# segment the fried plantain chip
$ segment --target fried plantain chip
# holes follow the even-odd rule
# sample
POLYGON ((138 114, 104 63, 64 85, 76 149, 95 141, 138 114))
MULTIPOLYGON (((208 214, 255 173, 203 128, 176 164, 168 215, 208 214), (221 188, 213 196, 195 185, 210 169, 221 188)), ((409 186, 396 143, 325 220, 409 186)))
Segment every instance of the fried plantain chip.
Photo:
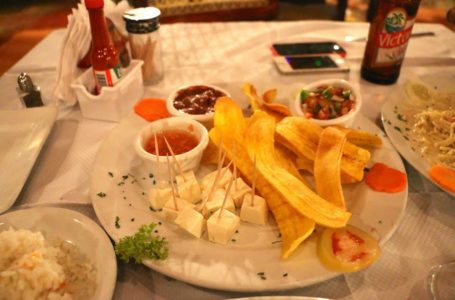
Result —
POLYGON ((343 209, 346 209, 345 204, 340 175, 342 151, 346 140, 346 135, 341 131, 333 127, 328 127, 323 129, 318 146, 314 163, 314 174, 316 189, 318 195, 330 202, 343 209))
MULTIPOLYGON (((319 141, 320 135, 323 129, 318 125, 311 121, 301 117, 287 117, 276 125, 277 140, 300 157, 305 158, 310 161, 314 161, 316 156, 316 152, 319 141)), ((359 182, 363 179, 365 166, 371 156, 369 152, 346 141, 343 150, 341 165, 341 172, 342 182, 345 183, 359 182)))
POLYGON ((254 111, 259 110, 263 110, 272 116, 278 121, 279 121, 285 117, 292 115, 288 107, 285 105, 278 103, 273 103, 273 101, 276 97, 276 90, 270 90, 264 93, 263 98, 259 97, 256 90, 254 86, 248 83, 245 83, 242 89, 243 91, 250 101, 251 106, 254 111))
MULTIPOLYGON (((253 172, 253 165, 252 161, 249 157, 245 145, 246 121, 239 106, 233 101, 227 98, 223 98, 218 100, 215 107, 214 128, 211 129, 209 134, 211 139, 216 145, 220 145, 221 135, 223 140, 223 147, 226 152, 229 159, 233 160, 242 176, 247 181, 251 183, 253 172), (234 142, 236 145, 236 156, 234 159, 232 151, 234 142)), ((287 203, 284 197, 277 193, 274 189, 261 174, 257 174, 256 181, 256 188, 259 193, 264 196, 280 230, 282 241, 282 258, 288 258, 303 241, 313 232, 315 226, 315 222, 303 216, 287 203)), ((280 158, 281 163, 287 158, 280 158)))
POLYGON ((262 99, 263 99, 265 103, 273 103, 275 100, 277 96, 277 91, 276 89, 272 89, 267 91, 262 95, 262 99))
POLYGON ((318 224, 328 227, 337 228, 345 226, 350 218, 351 214, 320 197, 289 172, 277 163, 276 154, 274 143, 275 120, 265 112, 260 111, 256 111, 250 119, 248 130, 244 141, 250 158, 256 157, 256 163, 257 171, 267 180, 270 185, 286 199, 291 206, 295 208, 298 212, 314 221, 318 224))
POLYGON ((207 148, 204 150, 203 155, 201 159, 201 164, 208 164, 206 165, 215 164, 215 166, 218 162, 218 148, 210 139, 207 148))
POLYGON ((366 131, 359 130, 338 126, 334 126, 338 129, 346 133, 347 140, 351 143, 357 146, 362 147, 369 147, 378 148, 382 147, 383 143, 381 138, 377 135, 366 131))

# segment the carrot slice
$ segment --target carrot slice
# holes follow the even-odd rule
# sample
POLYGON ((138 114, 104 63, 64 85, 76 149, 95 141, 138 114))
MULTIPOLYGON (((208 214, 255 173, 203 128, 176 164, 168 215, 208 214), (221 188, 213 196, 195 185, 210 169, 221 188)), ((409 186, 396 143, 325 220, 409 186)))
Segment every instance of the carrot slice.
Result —
POLYGON ((380 163, 375 163, 368 173, 366 174, 365 179, 366 184, 372 189, 380 192, 395 193, 403 191, 405 188, 407 183, 406 174, 395 169, 391 168, 384 164, 380 163))
POLYGON ((455 192, 455 170, 446 167, 441 165, 433 165, 429 171, 429 176, 442 187, 452 192, 455 192))
POLYGON ((154 121, 160 119, 169 117, 170 115, 166 107, 166 101, 162 99, 154 98, 148 98, 140 100, 135 106, 134 109, 136 114, 140 116, 149 122, 154 121))

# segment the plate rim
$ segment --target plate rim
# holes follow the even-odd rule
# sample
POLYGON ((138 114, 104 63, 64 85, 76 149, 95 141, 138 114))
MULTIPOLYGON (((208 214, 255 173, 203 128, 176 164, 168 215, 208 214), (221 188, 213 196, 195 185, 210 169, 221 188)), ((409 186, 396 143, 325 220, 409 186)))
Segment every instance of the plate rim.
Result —
MULTIPOLYGON (((37 112, 43 115, 43 119, 38 119, 39 122, 44 125, 44 129, 39 134, 41 137, 38 146, 32 154, 32 156, 26 170, 25 169, 20 180, 21 184, 17 185, 15 191, 9 199, 0 202, 0 214, 1 214, 7 211, 13 206, 20 194, 29 177, 41 151, 45 144, 56 121, 57 115, 57 108, 52 106, 44 106, 42 107, 30 108, 22 110, 0 110, 0 114, 4 113, 9 114, 27 115, 35 113, 36 114, 37 112)), ((29 118, 24 118, 27 120, 29 118)), ((36 133, 33 135, 36 136, 36 133)))

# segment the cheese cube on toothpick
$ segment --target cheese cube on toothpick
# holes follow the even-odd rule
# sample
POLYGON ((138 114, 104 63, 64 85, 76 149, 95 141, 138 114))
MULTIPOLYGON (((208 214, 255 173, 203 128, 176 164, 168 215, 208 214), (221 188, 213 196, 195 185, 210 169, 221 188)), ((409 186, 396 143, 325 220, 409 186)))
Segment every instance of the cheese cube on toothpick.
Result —
POLYGON ((175 223, 180 226, 180 227, 194 236, 200 238, 206 228, 206 220, 202 214, 193 209, 186 209, 178 214, 177 218, 175 219, 175 223))
POLYGON ((187 209, 191 209, 194 208, 194 205, 184 199, 176 197, 175 200, 171 197, 166 203, 163 208, 163 210, 164 218, 169 221, 174 222, 180 213, 187 209), (175 204, 177 204, 177 209, 175 205, 175 204))
POLYGON ((240 223, 239 217, 235 214, 227 210, 219 209, 207 220, 207 225, 208 237, 210 241, 221 244, 227 244, 230 239, 234 234, 238 228, 240 223))
POLYGON ((260 225, 264 225, 267 223, 268 213, 268 208, 265 199, 259 196, 255 195, 256 179, 256 157, 254 157, 253 164, 253 172, 252 189, 250 193, 244 196, 243 202, 240 213, 240 219, 244 221, 260 225))
POLYGON ((179 197, 183 198, 192 203, 196 203, 200 201, 202 198, 202 194, 200 186, 195 177, 186 176, 186 181, 181 180, 177 181, 177 186, 179 197))
POLYGON ((153 186, 149 191, 149 197, 148 199, 151 206, 154 210, 162 209, 166 203, 169 199, 172 199, 172 189, 171 187, 167 187, 161 188, 158 186, 153 186))
POLYGON ((175 179, 177 186, 184 182, 189 181, 195 181, 197 182, 196 176, 194 172, 192 171, 188 171, 176 176, 175 175, 175 179))
POLYGON ((217 177, 217 173, 220 172, 220 174, 218 180, 216 184, 216 188, 225 188, 229 181, 232 177, 232 173, 228 167, 224 167, 219 170, 214 171, 204 176, 201 182, 201 186, 203 190, 207 190, 210 191, 210 190, 215 183, 216 177, 217 177))
POLYGON ((234 203, 232 199, 229 195, 226 196, 226 192, 222 189, 217 189, 213 194, 210 200, 208 200, 202 210, 202 211, 205 216, 209 216, 211 214, 215 211, 222 207, 224 200, 225 196, 226 198, 226 199, 224 208, 232 212, 235 212, 235 207, 234 203))
POLYGON ((240 212, 240 219, 243 221, 255 224, 262 225, 266 225, 268 217, 268 207, 265 199, 255 194, 252 198, 250 193, 244 196, 243 203, 240 212))
POLYGON ((170 165, 169 156, 166 156, 168 171, 169 176, 169 180, 172 192, 172 197, 164 204, 163 211, 165 219, 173 222, 177 218, 178 214, 188 208, 192 208, 195 206, 184 199, 177 197, 176 194, 173 179, 173 171, 170 165))
POLYGON ((244 182, 242 178, 239 177, 234 180, 234 185, 230 193, 230 195, 232 198, 236 207, 239 208, 242 206, 242 203, 245 195, 249 193, 251 191, 251 187, 250 187, 244 182))

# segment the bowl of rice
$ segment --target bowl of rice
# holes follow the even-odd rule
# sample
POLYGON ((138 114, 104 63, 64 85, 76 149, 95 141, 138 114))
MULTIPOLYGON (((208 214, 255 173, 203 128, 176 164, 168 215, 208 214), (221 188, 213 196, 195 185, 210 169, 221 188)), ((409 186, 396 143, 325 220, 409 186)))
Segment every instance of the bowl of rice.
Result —
POLYGON ((60 208, 42 207, 15 211, 0 216, 0 272, 0 299, 103 299, 111 299, 114 291, 117 270, 115 256, 110 240, 98 225, 88 218, 78 212, 60 208))

